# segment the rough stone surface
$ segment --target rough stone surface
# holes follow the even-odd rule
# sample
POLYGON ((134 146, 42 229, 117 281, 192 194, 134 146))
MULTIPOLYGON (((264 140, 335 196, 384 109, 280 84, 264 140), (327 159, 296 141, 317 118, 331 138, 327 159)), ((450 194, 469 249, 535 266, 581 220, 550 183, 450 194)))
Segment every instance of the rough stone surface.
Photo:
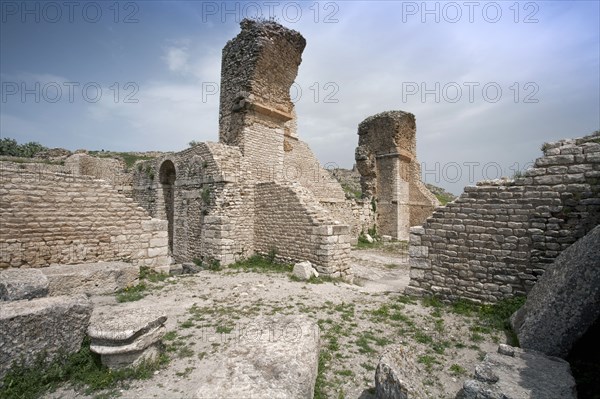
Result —
POLYGON ((514 356, 509 356, 498 353, 488 353, 481 364, 476 367, 475 374, 475 379, 465 381, 463 389, 457 397, 463 399, 505 399, 509 398, 554 399, 577 399, 575 381, 571 375, 569 363, 559 358, 547 356, 537 351, 514 348, 514 356))
POLYGON ((416 360, 416 354, 410 347, 398 345, 390 348, 383 354, 376 369, 375 378, 376 399, 416 399, 427 398, 421 387, 421 381, 424 371, 418 364, 416 360))
POLYGON ((441 204, 421 181, 420 165, 416 157, 416 124, 414 115, 401 111, 388 111, 369 117, 359 124, 358 130, 359 140, 355 156, 357 168, 361 175, 362 194, 376 203, 376 220, 379 234, 389 235, 398 240, 408 240, 410 226, 422 224, 431 214, 435 206, 441 204))
POLYGON ((0 301, 11 301, 25 299, 41 298, 48 295, 48 280, 44 274, 39 270, 35 269, 7 269, 3 271, 0 269, 0 301))
POLYGON ((94 314, 87 332, 91 341, 90 350, 101 355, 101 362, 109 368, 117 368, 135 365, 143 360, 153 357, 159 353, 158 344, 166 332, 164 325, 168 317, 163 313, 152 309, 131 309, 127 308, 112 311, 108 314, 94 314))
POLYGON ((515 313, 511 319, 512 325, 518 336, 521 347, 538 350, 549 355, 564 357, 568 355, 572 346, 600 316, 600 225, 563 252, 547 270, 530 292, 523 307, 515 313))
POLYGON ((310 262, 309 261, 305 261, 305 262, 296 263, 294 266, 293 271, 293 275, 298 278, 303 280, 307 280, 314 276, 314 270, 310 262))
POLYGON ((125 262, 99 262, 95 263, 70 265, 56 265, 41 269, 42 273, 47 277, 49 284, 49 294, 52 296, 82 294, 95 295, 111 294, 117 291, 136 284, 139 277, 139 267, 125 262))
POLYGON ((313 398, 318 366, 319 342, 319 328, 314 322, 303 316, 259 317, 241 333, 235 344, 228 347, 223 355, 224 361, 214 365, 214 373, 197 381, 199 388, 196 394, 196 398, 262 398, 266 399, 303 398, 313 398))
POLYGON ((410 267, 418 271, 411 279, 408 291, 412 294, 432 294, 449 299, 466 298, 477 301, 492 302, 517 295, 526 295, 560 253, 600 223, 600 162, 589 155, 600 153, 598 136, 591 135, 544 145, 544 156, 536 160, 533 168, 529 169, 520 177, 479 182, 476 186, 467 186, 460 197, 443 207, 438 207, 422 226, 410 234, 410 267), (577 150, 581 155, 565 154, 577 150))
POLYGON ((59 296, 9 302, 0 306, 0 379, 4 376, 14 362, 24 361, 24 365, 32 367, 38 357, 44 355, 44 361, 50 361, 54 359, 60 354, 70 354, 79 350, 87 329, 92 311, 92 303, 84 296, 59 296))

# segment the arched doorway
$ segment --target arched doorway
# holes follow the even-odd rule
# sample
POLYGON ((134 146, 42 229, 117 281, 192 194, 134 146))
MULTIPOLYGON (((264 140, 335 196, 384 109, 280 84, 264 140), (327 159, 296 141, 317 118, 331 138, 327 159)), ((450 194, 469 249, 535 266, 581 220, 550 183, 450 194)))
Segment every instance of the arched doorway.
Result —
POLYGON ((175 167, 172 161, 166 160, 161 164, 159 172, 159 181, 160 181, 162 190, 166 216, 168 223, 168 244, 170 253, 173 254, 174 212, 174 186, 176 178, 176 172, 175 167))

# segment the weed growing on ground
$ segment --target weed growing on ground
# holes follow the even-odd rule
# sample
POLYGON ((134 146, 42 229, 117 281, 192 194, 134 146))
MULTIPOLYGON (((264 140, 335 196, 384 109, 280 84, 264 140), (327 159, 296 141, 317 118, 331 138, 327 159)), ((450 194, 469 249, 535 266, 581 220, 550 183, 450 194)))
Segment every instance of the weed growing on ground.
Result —
POLYGON ((292 265, 275 262, 275 258, 268 257, 261 255, 254 255, 246 259, 239 261, 233 264, 229 265, 229 268, 243 271, 262 272, 268 272, 287 273, 292 271, 293 267, 292 265))
POLYGON ((166 365, 169 361, 168 356, 162 355, 152 361, 145 361, 135 367, 130 367, 114 370, 109 369, 101 364, 100 356, 90 351, 90 341, 86 339, 77 353, 67 356, 61 356, 56 360, 49 364, 44 361, 45 356, 40 356, 33 367, 16 366, 2 379, 2 388, 0 392, 0 398, 38 398, 45 392, 54 390, 62 383, 69 382, 77 388, 84 388, 85 394, 89 395, 95 391, 115 388, 125 381, 135 379, 148 379, 153 375, 154 371, 166 365))

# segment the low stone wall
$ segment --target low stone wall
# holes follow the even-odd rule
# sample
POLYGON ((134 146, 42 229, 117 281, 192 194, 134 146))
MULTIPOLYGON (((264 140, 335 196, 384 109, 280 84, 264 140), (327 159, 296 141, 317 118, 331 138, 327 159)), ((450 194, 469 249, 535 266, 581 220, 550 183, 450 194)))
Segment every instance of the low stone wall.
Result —
POLYGON ((259 183, 256 188, 255 210, 255 250, 260 253, 268 253, 274 249, 279 257, 295 261, 311 261, 319 273, 338 277, 350 274, 348 259, 350 248, 349 226, 335 222, 328 212, 323 208, 309 191, 297 183, 259 183))
POLYGON ((536 160, 535 166, 518 179, 478 183, 476 187, 466 187, 464 193, 455 201, 437 209, 423 226, 411 229, 409 254, 411 270, 411 280, 407 292, 414 294, 434 294, 449 298, 460 297, 489 302, 516 295, 526 294, 557 256, 574 242, 600 223, 600 136, 589 136, 544 144, 544 156, 536 160))
POLYGON ((0 268, 13 267, 41 267, 56 263, 68 264, 89 262, 127 260, 135 265, 156 266, 168 264, 166 222, 151 218, 130 199, 118 193, 106 182, 89 177, 13 168, 5 164, 0 164, 2 169, 0 195, 0 218, 2 222, 0 233, 0 268))

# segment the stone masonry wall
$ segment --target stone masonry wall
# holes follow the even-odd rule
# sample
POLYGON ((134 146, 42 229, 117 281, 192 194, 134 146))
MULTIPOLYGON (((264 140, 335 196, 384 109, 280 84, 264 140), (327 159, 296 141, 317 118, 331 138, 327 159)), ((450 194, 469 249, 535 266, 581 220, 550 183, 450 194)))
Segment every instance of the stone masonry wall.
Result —
POLYGON ((166 223, 160 220, 153 219, 130 199, 118 193, 106 182, 88 177, 23 169, 17 164, 1 163, 0 214, 2 225, 0 232, 0 268, 13 267, 41 267, 56 263, 68 264, 123 260, 130 261, 135 265, 160 266, 168 264, 166 223))
POLYGON ((344 277, 350 274, 349 265, 347 261, 350 249, 349 227, 335 222, 328 212, 318 203, 310 192, 297 183, 259 183, 256 188, 255 247, 257 252, 266 254, 273 250, 283 259, 295 261, 303 261, 308 260, 315 265, 319 273, 337 277, 344 277))
POLYGON ((125 164, 122 160, 111 158, 104 158, 87 155, 87 154, 79 153, 69 156, 64 162, 64 166, 75 175, 85 175, 104 180, 112 185, 117 191, 122 193, 131 197, 132 174, 125 171, 125 164))
POLYGON ((310 148, 306 143, 298 139, 290 137, 285 137, 283 149, 284 149, 284 180, 291 182, 297 181, 303 186, 312 191, 319 201, 324 202, 345 202, 345 195, 343 189, 336 179, 332 177, 330 173, 322 167, 310 148))
POLYGON ((536 160, 533 168, 514 180, 480 182, 477 186, 466 187, 464 193, 455 201, 437 209, 422 227, 412 227, 409 248, 411 279, 407 292, 414 294, 434 294, 451 299, 459 297, 491 302, 507 297, 526 294, 546 268, 564 250, 600 223, 600 137, 596 135, 544 144, 544 156, 536 160))
POLYGON ((154 160, 141 163, 134 174, 134 184, 133 195, 135 200, 154 217, 167 220, 165 197, 165 186, 161 180, 161 166, 171 161, 175 170, 172 226, 173 242, 172 255, 177 262, 186 262, 195 259, 200 259, 209 261, 218 260, 223 264, 229 264, 253 253, 254 231, 254 184, 247 179, 251 171, 241 155, 239 149, 219 143, 202 143, 181 152, 165 155, 154 160))

